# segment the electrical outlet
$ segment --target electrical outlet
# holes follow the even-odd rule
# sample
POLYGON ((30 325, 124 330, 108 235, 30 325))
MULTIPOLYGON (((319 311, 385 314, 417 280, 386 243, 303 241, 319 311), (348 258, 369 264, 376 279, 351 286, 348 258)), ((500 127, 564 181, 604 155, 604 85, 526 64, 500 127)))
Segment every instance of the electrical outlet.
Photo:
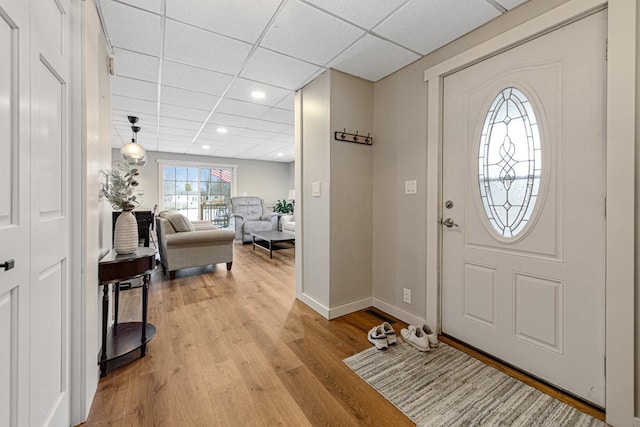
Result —
POLYGON ((411 290, 407 288, 404 288, 404 292, 403 299, 404 303, 411 304, 411 290))

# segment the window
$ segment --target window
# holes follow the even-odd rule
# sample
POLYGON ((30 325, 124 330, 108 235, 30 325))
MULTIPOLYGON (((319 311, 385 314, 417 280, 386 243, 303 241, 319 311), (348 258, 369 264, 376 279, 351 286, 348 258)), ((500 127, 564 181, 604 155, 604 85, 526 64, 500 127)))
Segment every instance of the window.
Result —
POLYGON ((225 204, 234 192, 234 181, 237 165, 203 166, 169 161, 165 163, 160 161, 162 209, 176 210, 191 220, 207 219, 224 226, 228 224, 225 204))
POLYGON ((537 120, 531 104, 527 97, 518 89, 510 87, 501 91, 493 101, 486 116, 480 140, 479 153, 479 189, 485 213, 494 230, 502 237, 512 238, 521 232, 530 220, 539 193, 542 161, 541 144, 537 120))

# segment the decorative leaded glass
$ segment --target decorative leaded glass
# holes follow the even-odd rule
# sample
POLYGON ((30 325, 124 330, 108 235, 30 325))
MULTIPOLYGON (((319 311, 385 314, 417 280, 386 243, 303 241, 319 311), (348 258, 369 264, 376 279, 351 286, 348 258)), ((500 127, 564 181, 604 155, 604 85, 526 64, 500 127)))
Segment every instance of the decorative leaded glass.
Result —
POLYGON ((486 116, 480 140, 479 153, 479 188, 484 210, 490 223, 500 236, 510 238, 514 237, 524 229, 532 214, 539 192, 542 161, 540 139, 538 125, 531 103, 520 90, 510 87, 501 91, 493 101, 486 116))

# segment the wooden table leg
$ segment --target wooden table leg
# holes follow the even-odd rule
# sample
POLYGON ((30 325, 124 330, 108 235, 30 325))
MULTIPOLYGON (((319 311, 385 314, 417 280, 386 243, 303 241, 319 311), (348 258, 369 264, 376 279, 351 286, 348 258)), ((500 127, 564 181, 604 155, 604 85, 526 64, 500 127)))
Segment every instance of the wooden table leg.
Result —
POLYGON ((141 340, 142 344, 141 349, 141 357, 144 357, 146 353, 146 334, 147 318, 148 296, 148 292, 150 281, 150 275, 144 275, 143 278, 142 303, 142 335, 141 340))
POLYGON ((114 325, 113 324, 114 331, 114 335, 117 335, 118 316, 119 308, 119 302, 120 284, 121 283, 117 282, 113 284, 114 288, 114 325))
POLYGON ((106 376, 107 366, 107 335, 108 317, 109 295, 109 284, 105 284, 103 287, 103 301, 102 326, 102 345, 100 361, 100 373, 101 377, 106 376))

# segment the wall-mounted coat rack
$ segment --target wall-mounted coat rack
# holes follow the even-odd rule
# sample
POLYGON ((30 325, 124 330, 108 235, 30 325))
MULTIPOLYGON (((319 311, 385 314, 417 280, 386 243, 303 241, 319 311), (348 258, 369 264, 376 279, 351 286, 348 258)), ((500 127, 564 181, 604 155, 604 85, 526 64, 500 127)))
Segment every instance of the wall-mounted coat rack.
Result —
POLYGON ((368 145, 372 145, 372 138, 369 133, 365 136, 359 134, 357 130, 355 134, 346 132, 346 128, 341 131, 336 131, 334 135, 335 140, 363 144, 368 145))

